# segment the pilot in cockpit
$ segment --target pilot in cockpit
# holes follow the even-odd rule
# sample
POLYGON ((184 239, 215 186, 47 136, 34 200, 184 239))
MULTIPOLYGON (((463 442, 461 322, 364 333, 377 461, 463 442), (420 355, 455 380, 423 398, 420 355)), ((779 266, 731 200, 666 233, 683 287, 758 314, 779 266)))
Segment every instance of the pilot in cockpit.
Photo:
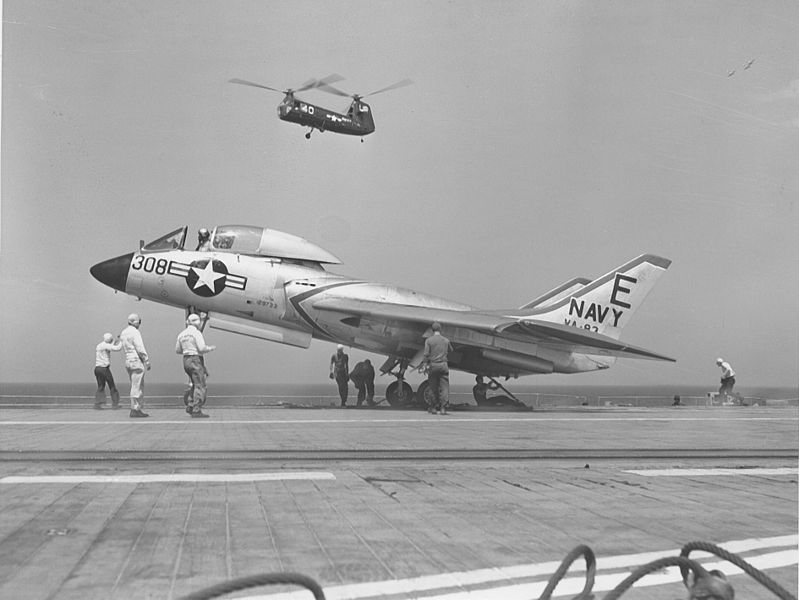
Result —
POLYGON ((210 232, 205 228, 201 228, 198 232, 198 245, 196 249, 198 251, 210 251, 211 247, 210 238, 210 232))

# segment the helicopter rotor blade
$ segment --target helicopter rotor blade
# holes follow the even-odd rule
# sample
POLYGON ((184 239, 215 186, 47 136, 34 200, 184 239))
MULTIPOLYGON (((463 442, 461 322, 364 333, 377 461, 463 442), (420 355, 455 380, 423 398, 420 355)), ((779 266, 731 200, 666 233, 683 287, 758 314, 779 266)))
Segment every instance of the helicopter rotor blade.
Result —
POLYGON ((265 89, 282 93, 287 93, 287 91, 274 88, 260 84, 245 80, 235 78, 229 80, 230 83, 234 83, 254 87, 265 89))
POLYGON ((317 87, 321 90, 336 95, 346 97, 352 97, 352 95, 348 93, 342 91, 330 85, 322 79, 317 87))
POLYGON ((344 80, 343 76, 334 73, 322 79, 317 81, 317 87, 323 85, 327 85, 338 82, 344 80))
POLYGON ((370 93, 363 96, 360 96, 361 98, 374 95, 402 87, 413 84, 413 81, 409 79, 405 79, 395 83, 379 90, 370 93))
POLYGON ((318 87, 319 81, 315 79, 311 79, 307 81, 301 86, 291 91, 298 92, 307 90, 313 88, 318 87))

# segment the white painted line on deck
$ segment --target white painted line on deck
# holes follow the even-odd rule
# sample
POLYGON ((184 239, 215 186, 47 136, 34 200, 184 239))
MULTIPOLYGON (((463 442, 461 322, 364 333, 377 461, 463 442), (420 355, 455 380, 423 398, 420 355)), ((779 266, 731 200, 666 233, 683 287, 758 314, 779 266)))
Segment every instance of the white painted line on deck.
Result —
POLYGON ((225 482, 229 483, 298 480, 336 480, 335 476, 328 472, 274 472, 269 473, 211 474, 155 474, 104 476, 94 475, 56 476, 9 476, 0 478, 0 484, 81 483, 122 483, 131 484, 161 482, 171 483, 178 482, 203 483, 210 482, 225 482))
MULTIPOLYGON (((332 586, 324 589, 326 598, 333 600, 361 600, 371 598, 382 598, 388 595, 401 595, 428 600, 492 600, 496 598, 511 600, 527 600, 540 596, 552 575, 561 563, 554 561, 507 567, 481 569, 472 571, 447 573, 403 579, 332 586), (482 589, 469 589, 470 586, 482 586, 482 589), (512 582, 523 579, 527 581, 512 582), (491 584, 495 587, 484 587, 491 584)), ((718 545, 729 552, 750 553, 742 558, 760 570, 766 570, 799 564, 799 535, 783 536, 730 541, 718 545), (757 554, 750 554, 756 551, 764 551, 757 554)), ((596 579, 592 589, 594 593, 612 590, 629 575, 628 571, 612 573, 607 572, 624 568, 631 570, 660 558, 678 556, 681 549, 605 557, 598 557, 596 579)), ((717 569, 730 576, 744 573, 740 568, 709 553, 694 551, 689 558, 699 561, 706 570, 717 569), (702 560, 711 557, 713 562, 702 560)), ((634 587, 648 587, 682 582, 679 567, 670 567, 641 578, 634 587)), ((552 597, 573 596, 582 591, 586 578, 582 576, 562 578, 552 597)), ((297 600, 309 598, 309 592, 304 590, 265 595, 249 596, 241 600, 297 600)), ((585 572, 585 561, 579 557, 570 568, 570 572, 585 572)))
POLYGON ((799 469, 791 467, 781 468, 770 468, 747 467, 743 468, 683 468, 661 469, 624 470, 621 472, 634 474, 649 477, 690 477, 713 476, 758 476, 781 475, 799 475, 799 469))
POLYGON ((694 421, 709 422, 750 421, 782 422, 799 421, 799 417, 705 418, 676 417, 672 418, 654 417, 619 418, 613 417, 549 418, 522 417, 512 418, 485 418, 463 417, 451 413, 446 416, 433 416, 418 418, 404 418, 390 419, 386 418, 320 419, 237 419, 233 420, 215 419, 198 421, 188 418, 177 420, 161 420, 157 418, 143 419, 130 419, 107 421, 101 419, 95 420, 0 420, 0 426, 80 425, 92 425, 105 427, 109 425, 128 425, 143 426, 184 424, 191 427, 225 425, 258 424, 273 425, 342 424, 356 425, 361 424, 392 424, 415 423, 456 425, 466 423, 513 423, 536 422, 544 423, 559 422, 590 422, 594 423, 635 422, 690 422, 694 421))

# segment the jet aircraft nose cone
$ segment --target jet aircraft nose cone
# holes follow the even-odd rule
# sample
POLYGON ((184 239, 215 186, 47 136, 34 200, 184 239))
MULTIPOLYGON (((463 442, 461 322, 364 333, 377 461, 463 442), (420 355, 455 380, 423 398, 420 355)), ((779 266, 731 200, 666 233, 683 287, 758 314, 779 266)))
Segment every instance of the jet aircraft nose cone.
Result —
POLYGON ((101 262, 96 264, 90 268, 90 272, 93 277, 102 283, 116 290, 125 292, 128 274, 133 256, 133 252, 101 262))

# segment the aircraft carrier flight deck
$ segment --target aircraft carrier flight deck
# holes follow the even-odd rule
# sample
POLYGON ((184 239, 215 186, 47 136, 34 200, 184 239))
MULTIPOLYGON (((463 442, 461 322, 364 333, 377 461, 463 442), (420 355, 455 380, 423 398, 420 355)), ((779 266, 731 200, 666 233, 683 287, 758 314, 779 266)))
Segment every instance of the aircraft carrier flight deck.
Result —
MULTIPOLYGON (((538 598, 565 555, 583 543, 597 555, 594 595, 600 599, 635 569, 659 557, 676 556, 684 544, 701 540, 722 546, 752 564, 788 591, 797 590, 797 457, 799 446, 798 407, 750 407, 608 408, 522 412, 456 411, 443 415, 380 408, 363 410, 209 407, 212 419, 191 420, 177 408, 153 407, 149 419, 128 419, 126 410, 94 411, 74 405, 47 409, 17 408, 0 411, 0 598, 149 598, 177 599, 216 584, 251 575, 278 572, 299 572, 319 582, 327 598, 538 598)), ((623 598, 671 599, 688 596, 675 566, 642 579, 623 598)), ((707 569, 723 569, 738 598, 773 597, 756 580, 715 556, 700 558, 707 569)), ((311 598, 310 592, 287 584, 238 591, 237 598, 311 598)), ((571 598, 582 589, 586 569, 578 560, 551 596, 571 598)))

